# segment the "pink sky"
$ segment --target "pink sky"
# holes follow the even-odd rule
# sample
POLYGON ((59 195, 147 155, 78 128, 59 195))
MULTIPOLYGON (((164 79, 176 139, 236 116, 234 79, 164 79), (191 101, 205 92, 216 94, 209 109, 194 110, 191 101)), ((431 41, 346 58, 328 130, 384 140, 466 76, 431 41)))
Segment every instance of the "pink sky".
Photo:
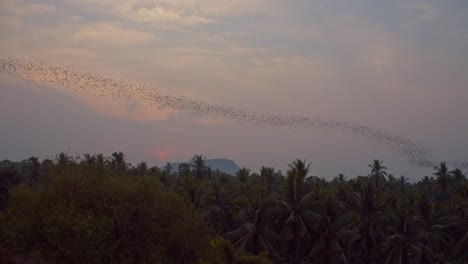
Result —
MULTIPOLYGON (((106 74, 144 83, 164 93, 261 112, 298 114, 326 119, 358 122, 415 140, 430 147, 436 160, 467 159, 468 103, 468 5, 463 1, 410 0, 381 1, 290 1, 268 0, 133 1, 115 0, 58 1, 46 0, 30 1, 2 0, 0 4, 0 57, 39 58, 51 63, 70 65, 80 71, 106 74)), ((0 121, 5 128, 0 133, 0 159, 22 159, 32 155, 49 156, 68 149, 78 153, 124 151, 132 161, 143 160, 158 163, 188 160, 194 154, 231 158, 241 165, 255 169, 265 164, 284 169, 292 159, 303 158, 311 160, 317 173, 329 177, 348 171, 352 174, 364 174, 371 159, 380 158, 397 174, 404 174, 411 178, 421 177, 431 171, 409 167, 406 160, 384 147, 359 138, 332 131, 276 128, 258 128, 242 122, 195 117, 185 113, 158 110, 124 100, 97 99, 46 87, 36 86, 0 75, 0 121)))

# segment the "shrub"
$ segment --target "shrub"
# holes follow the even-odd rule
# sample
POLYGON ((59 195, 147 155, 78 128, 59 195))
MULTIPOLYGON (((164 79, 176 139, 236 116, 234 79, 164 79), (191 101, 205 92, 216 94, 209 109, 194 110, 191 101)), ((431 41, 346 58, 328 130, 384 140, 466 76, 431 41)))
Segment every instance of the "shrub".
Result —
POLYGON ((0 214, 0 238, 0 245, 38 263, 44 260, 54 263, 195 263, 198 259, 205 258, 210 254, 210 244, 211 232, 203 223, 201 216, 191 207, 190 203, 174 192, 167 189, 153 178, 145 177, 129 177, 113 175, 109 172, 104 175, 97 176, 82 168, 75 168, 71 170, 61 170, 65 173, 52 172, 48 179, 34 187, 22 183, 11 190, 11 206, 0 214))

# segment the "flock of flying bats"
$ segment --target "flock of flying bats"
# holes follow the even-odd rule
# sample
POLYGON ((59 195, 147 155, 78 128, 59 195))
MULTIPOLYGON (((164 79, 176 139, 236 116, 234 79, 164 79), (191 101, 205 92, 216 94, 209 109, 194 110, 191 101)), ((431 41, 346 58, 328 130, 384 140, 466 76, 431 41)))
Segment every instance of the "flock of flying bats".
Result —
MULTIPOLYGON (((329 129, 351 135, 359 135, 374 143, 383 144, 408 160, 410 164, 415 166, 432 168, 439 163, 432 160, 430 148, 413 140, 354 122, 327 120, 316 117, 255 112, 228 106, 212 104, 179 96, 174 96, 161 93, 157 90, 140 83, 105 76, 99 74, 78 72, 69 67, 52 65, 43 61, 14 58, 0 58, 0 73, 4 73, 22 80, 33 82, 42 86, 54 86, 69 89, 88 96, 99 97, 121 98, 141 103, 147 107, 151 107, 159 109, 170 109, 183 111, 196 116, 202 116, 217 119, 224 119, 242 121, 257 126, 317 129, 329 129)), ((448 161, 450 165, 460 168, 468 168, 468 161, 448 161)))

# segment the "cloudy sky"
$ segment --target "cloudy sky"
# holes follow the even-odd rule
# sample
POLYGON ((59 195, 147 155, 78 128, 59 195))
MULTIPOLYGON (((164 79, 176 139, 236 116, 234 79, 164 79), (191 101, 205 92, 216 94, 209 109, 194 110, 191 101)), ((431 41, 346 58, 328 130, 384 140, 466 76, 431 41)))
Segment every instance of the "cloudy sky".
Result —
MULTIPOLYGON (((468 2, 464 0, 404 0, 384 1, 362 0, 293 0, 289 1, 271 0, 96 0, 38 1, 0 0, 0 57, 38 58, 53 64, 69 65, 80 71, 106 74, 140 82, 165 93, 262 112, 293 114, 356 122, 412 139, 431 148, 434 160, 468 160, 468 2)), ((312 162, 312 174, 330 178, 342 172, 350 176, 369 173, 367 166, 373 158, 382 159, 392 173, 416 179, 428 174, 432 170, 411 167, 406 160, 383 145, 373 144, 360 137, 327 130, 272 128, 253 127, 244 122, 194 117, 182 112, 162 112, 126 100, 97 99, 16 80, 0 74, 0 159, 20 160, 35 155, 44 158, 63 151, 74 154, 125 151, 130 161, 146 160, 151 164, 187 160, 196 152, 211 157, 226 157, 254 170, 263 164, 283 169, 295 158, 305 158, 312 162)))

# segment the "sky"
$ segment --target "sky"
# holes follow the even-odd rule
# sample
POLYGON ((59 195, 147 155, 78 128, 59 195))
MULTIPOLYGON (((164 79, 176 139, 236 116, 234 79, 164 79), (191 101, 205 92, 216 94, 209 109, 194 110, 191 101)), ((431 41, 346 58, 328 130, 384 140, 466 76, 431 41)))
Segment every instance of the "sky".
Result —
MULTIPOLYGON (((109 75, 137 82, 143 82, 149 87, 167 94, 266 113, 295 114, 326 119, 355 122, 411 139, 429 147, 435 160, 468 160, 468 2, 464 0, 401 0, 383 1, 361 0, 346 1, 330 0, 199 0, 69 0, 65 1, 41 0, 32 1, 0 0, 0 58, 13 57, 40 59, 52 64, 67 65, 79 71, 109 75)), ((285 170, 288 163, 298 158, 312 161, 311 174, 330 179, 341 172, 350 177, 369 174, 368 165, 372 159, 382 159, 391 173, 415 180, 432 173, 431 169, 410 166, 407 160, 384 145, 372 143, 361 137, 336 131, 299 128, 256 127, 246 122, 195 116, 179 111, 164 111, 146 107, 138 102, 89 97, 61 89, 26 82, 0 74, 0 159, 21 160, 34 155, 44 159, 63 151, 73 154, 125 152, 130 162, 145 161, 153 165, 189 160, 195 154, 202 154, 212 158, 228 158, 256 172, 262 164, 285 170)))

